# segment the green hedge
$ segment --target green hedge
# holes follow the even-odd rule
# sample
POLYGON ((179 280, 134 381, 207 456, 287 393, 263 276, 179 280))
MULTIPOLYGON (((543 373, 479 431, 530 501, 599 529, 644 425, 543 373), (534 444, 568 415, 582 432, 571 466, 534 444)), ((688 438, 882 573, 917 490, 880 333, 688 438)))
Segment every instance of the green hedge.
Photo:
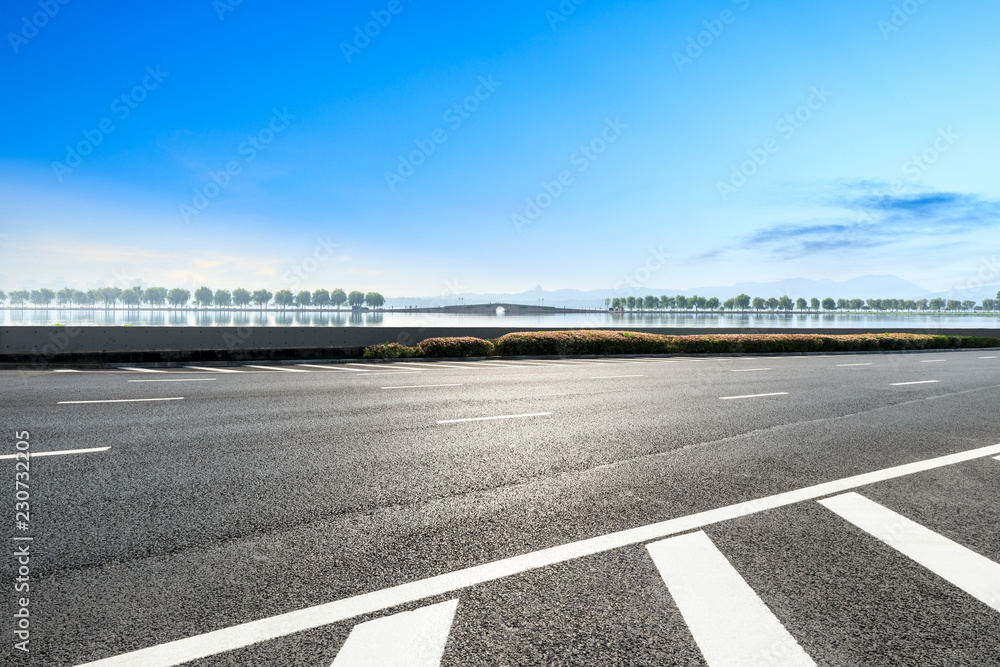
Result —
POLYGON ((833 352, 840 351, 865 351, 1000 347, 1000 338, 896 333, 838 335, 808 334, 733 334, 676 336, 624 331, 592 330, 521 332, 507 334, 491 341, 468 337, 427 339, 413 348, 391 343, 365 348, 364 358, 522 356, 632 354, 833 352))

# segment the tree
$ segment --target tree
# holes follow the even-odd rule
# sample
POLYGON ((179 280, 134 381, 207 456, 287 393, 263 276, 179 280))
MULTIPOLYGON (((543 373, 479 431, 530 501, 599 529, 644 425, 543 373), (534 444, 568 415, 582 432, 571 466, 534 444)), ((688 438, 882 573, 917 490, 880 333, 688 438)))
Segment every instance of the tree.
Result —
POLYGON ((945 310, 950 311, 961 310, 961 302, 956 300, 947 300, 945 310))
POLYGON ((188 290, 180 288, 172 288, 167 295, 167 300, 172 306, 177 307, 183 306, 187 304, 191 295, 188 290))
POLYGON ((865 304, 862 299, 852 299, 849 304, 851 310, 861 310, 865 304))
POLYGON ((286 289, 287 290, 280 290, 274 294, 274 299, 275 303, 284 309, 293 304, 294 302, 294 296, 292 292, 286 289))
POLYGON ((324 307, 329 305, 331 301, 329 292, 325 289, 318 289, 312 293, 312 300, 313 304, 321 309, 324 307))
POLYGON ((606 308, 609 308, 610 306, 611 299, 609 298, 605 298, 605 304, 606 308))
POLYGON ((972 309, 976 305, 974 301, 970 300, 964 300, 961 305, 963 310, 968 310, 972 309))
POLYGON ((677 302, 676 297, 663 297, 663 305, 665 309, 672 310, 677 307, 677 302))
POLYGON ((944 299, 940 298, 934 298, 929 301, 929 306, 931 310, 938 311, 945 307, 945 303, 944 299))
POLYGON ((686 310, 691 307, 687 297, 683 295, 677 295, 675 298, 675 305, 677 309, 682 310, 686 310))
POLYGON ((810 306, 812 310, 817 311, 819 310, 821 304, 819 299, 815 297, 810 299, 810 306))
POLYGON ((917 310, 926 310, 928 307, 928 299, 921 299, 916 301, 915 305, 917 310))
POLYGON ((385 299, 380 293, 376 292, 370 292, 365 295, 365 301, 370 307, 375 308, 379 308, 384 305, 385 299))
POLYGON ((150 287, 143 292, 143 301, 152 306, 163 306, 168 296, 168 290, 164 287, 150 287))
POLYGON ((712 297, 708 299, 704 305, 705 308, 709 310, 718 310, 720 306, 720 300, 716 297, 712 297))
POLYGON ((823 299, 822 306, 824 310, 836 310, 836 303, 833 298, 828 297, 823 299))
POLYGON ((777 307, 779 303, 778 299, 774 297, 767 298, 767 305, 769 310, 774 311, 777 307))
POLYGON ((725 301, 723 305, 725 309, 729 310, 733 310, 735 307, 735 298, 730 298, 725 301))
POLYGON ((762 310, 766 307, 766 302, 763 298, 759 297, 754 297, 752 301, 752 305, 753 309, 757 311, 762 310))
POLYGON ((71 288, 61 288, 56 294, 56 300, 58 305, 63 306, 67 304, 71 303, 74 290, 71 288))
POLYGON ((356 290, 349 292, 348 301, 349 305, 353 308, 357 308, 361 307, 364 301, 364 293, 356 290))
POLYGON ((232 297, 230 291, 224 289, 220 289, 215 292, 213 299, 217 307, 228 307, 232 305, 232 297))
POLYGON ((656 310, 659 306, 659 300, 657 297, 648 295, 644 299, 644 305, 645 309, 650 310, 656 310))
POLYGON ((206 286, 203 286, 194 291, 194 299, 196 304, 205 307, 211 305, 214 299, 214 295, 211 289, 206 286))
POLYGON ((99 290, 100 299, 104 302, 105 308, 113 306, 121 295, 122 290, 120 288, 106 287, 99 290))
POLYGON ((336 308, 339 308, 348 301, 348 297, 344 290, 340 288, 336 288, 330 291, 331 304, 336 308))
POLYGON ((295 297, 295 305, 299 307, 306 307, 311 305, 311 292, 304 290, 298 293, 295 297))
POLYGON ((796 309, 801 311, 808 310, 808 305, 805 299, 800 297, 796 301, 796 309))
POLYGON ((628 310, 634 310, 636 305, 636 298, 633 296, 628 296, 626 299, 626 306, 628 310))
POLYGON ((123 291, 120 296, 120 299, 127 308, 138 307, 141 303, 141 296, 138 290, 131 288, 123 291))
POLYGON ((271 292, 265 289, 259 289, 254 291, 252 297, 253 303, 257 305, 262 309, 270 301, 273 296, 271 292))
POLYGON ((0 303, 2 303, 7 299, 7 295, 4 291, 0 290, 0 303))
POLYGON ((250 292, 243 288, 235 288, 232 293, 232 299, 233 303, 241 308, 245 308, 251 301, 252 296, 250 292))
POLYGON ((751 305, 751 299, 749 295, 741 293, 735 299, 735 304, 738 309, 744 310, 748 309, 751 305))
POLYGON ((621 298, 617 297, 614 297, 611 302, 611 308, 615 310, 619 309, 621 306, 621 298))
POLYGON ((17 290, 11 292, 9 296, 11 305, 18 305, 23 307, 24 303, 29 299, 30 293, 26 290, 17 290))
POLYGON ((791 311, 794 305, 790 297, 786 295, 782 295, 778 300, 778 307, 783 310, 787 311, 791 311))

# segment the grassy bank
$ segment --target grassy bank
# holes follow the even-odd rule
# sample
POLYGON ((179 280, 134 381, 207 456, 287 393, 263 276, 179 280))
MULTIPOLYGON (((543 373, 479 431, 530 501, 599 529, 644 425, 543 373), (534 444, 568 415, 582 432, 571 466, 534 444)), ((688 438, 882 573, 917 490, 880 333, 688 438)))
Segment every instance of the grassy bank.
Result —
POLYGON ((453 357, 636 354, 753 353, 876 351, 1000 347, 1000 338, 896 333, 836 335, 816 334, 732 334, 677 336, 625 331, 591 330, 572 330, 568 331, 510 333, 492 340, 467 337, 426 339, 414 347, 392 343, 370 346, 364 350, 364 358, 453 357))

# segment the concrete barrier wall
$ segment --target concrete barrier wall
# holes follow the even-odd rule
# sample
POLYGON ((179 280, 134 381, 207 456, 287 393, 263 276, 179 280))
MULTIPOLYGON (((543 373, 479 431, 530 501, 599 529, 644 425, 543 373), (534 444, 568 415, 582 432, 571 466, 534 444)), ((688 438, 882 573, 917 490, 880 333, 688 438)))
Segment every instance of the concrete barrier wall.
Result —
MULTIPOLYGON (((386 342, 399 342, 410 346, 427 338, 445 336, 471 336, 481 338, 492 338, 515 331, 524 331, 525 327, 440 327, 418 328, 396 327, 123 327, 22 326, 0 328, 0 361, 47 363, 62 361, 91 360, 151 361, 276 359, 292 357, 309 358, 327 358, 353 356, 366 346, 386 342)), ((739 333, 815 333, 838 334, 883 332, 885 327, 843 329, 830 328, 810 329, 768 328, 745 329, 723 328, 657 328, 640 330, 652 333, 676 335, 739 333)), ((962 329, 892 328, 893 332, 926 333, 943 333, 955 335, 1000 336, 1000 329, 962 329)), ((553 327, 530 330, 566 330, 553 327)))

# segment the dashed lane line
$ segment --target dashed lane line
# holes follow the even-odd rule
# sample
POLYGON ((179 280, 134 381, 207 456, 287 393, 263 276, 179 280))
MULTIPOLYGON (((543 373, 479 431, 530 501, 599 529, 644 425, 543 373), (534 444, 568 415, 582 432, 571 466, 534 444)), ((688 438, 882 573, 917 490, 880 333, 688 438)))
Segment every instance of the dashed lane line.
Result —
POLYGON ((463 383, 455 383, 451 384, 440 384, 418 385, 392 386, 386 386, 380 388, 386 390, 400 389, 417 388, 425 388, 448 387, 463 386, 463 383))
POLYGON ((303 373, 310 372, 303 369, 284 367, 286 366, 275 366, 253 365, 245 365, 245 367, 250 368, 260 369, 270 371, 296 372, 303 373))
POLYGON ((922 381, 915 381, 905 382, 891 383, 891 386, 901 386, 923 384, 938 383, 942 382, 939 380, 926 380, 922 381))
POLYGON ((211 378, 187 378, 165 379, 134 380, 128 380, 129 383, 148 383, 171 382, 190 382, 211 381, 215 381, 218 379, 213 377, 211 378))
POLYGON ((771 368, 751 368, 749 369, 732 369, 731 373, 732 372, 750 372, 763 371, 767 371, 774 370, 771 368))
POLYGON ((143 373, 166 373, 167 371, 160 369, 155 369, 132 367, 119 367, 118 366, 119 370, 124 370, 143 373))
POLYGON ((750 398, 764 397, 771 396, 788 395, 788 392, 773 392, 771 393, 764 393, 749 395, 730 396, 726 397, 720 397, 720 400, 732 400, 750 398))
POLYGON ((167 398, 151 398, 129 399, 90 400, 68 401, 61 401, 56 403, 61 405, 68 404, 85 404, 108 403, 150 402, 184 400, 184 397, 171 397, 167 398))
MULTIPOLYGON (((100 447, 98 448, 93 448, 55 451, 30 452, 29 458, 42 457, 46 456, 69 455, 102 452, 110 449, 110 447, 100 447)), ((17 454, 5 455, 0 456, 0 460, 6 460, 18 458, 17 454)))
POLYGON ((218 367, 202 366, 184 366, 184 368, 207 371, 213 372, 226 373, 242 373, 246 372, 237 369, 223 368, 218 367))
POLYGON ((140 664, 146 667, 169 667, 345 620, 456 591, 480 584, 623 547, 650 542, 725 521, 840 493, 871 484, 1000 454, 1000 444, 996 444, 856 475, 643 526, 548 548, 298 610, 244 623, 90 662, 79 667, 129 667, 140 664))
POLYGON ((871 362, 867 362, 865 363, 855 363, 839 364, 836 366, 840 367, 863 366, 870 366, 874 364, 871 362))
POLYGON ((590 380, 591 379, 607 379, 626 378, 645 377, 641 374, 630 374, 628 375, 624 375, 602 376, 591 376, 590 380))
POLYGON ((920 360, 920 363, 935 363, 947 361, 944 359, 931 359, 929 360, 920 360))
POLYGON ((529 413, 510 415, 491 416, 483 417, 465 418, 442 420, 437 421, 438 424, 445 424, 480 421, 500 420, 509 419, 526 418, 540 416, 549 416, 554 413, 549 412, 543 412, 539 413, 529 413))

